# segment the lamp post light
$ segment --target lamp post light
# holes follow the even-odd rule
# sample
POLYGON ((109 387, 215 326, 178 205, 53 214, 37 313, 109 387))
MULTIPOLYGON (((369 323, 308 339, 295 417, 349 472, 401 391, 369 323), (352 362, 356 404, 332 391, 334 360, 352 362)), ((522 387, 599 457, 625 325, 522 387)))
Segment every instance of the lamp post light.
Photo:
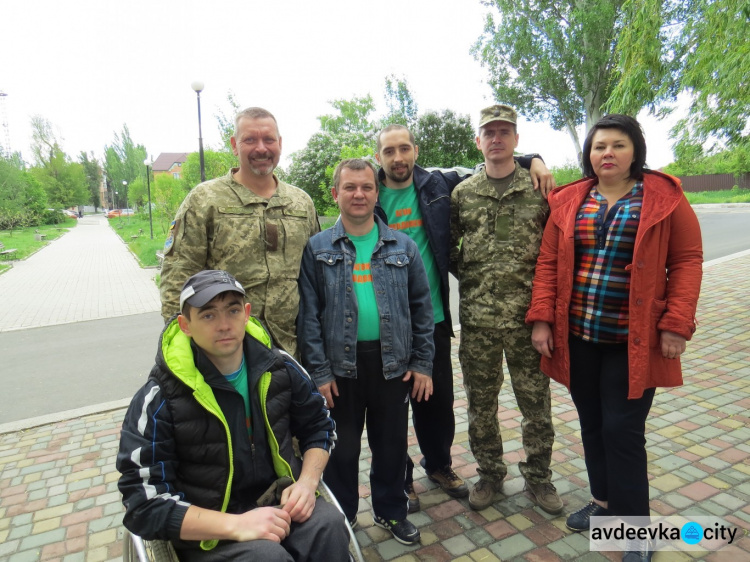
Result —
MULTIPOLYGON (((125 180, 122 181, 124 192, 125 190, 125 211, 127 212, 128 205, 127 201, 128 197, 127 188, 128 184, 129 183, 125 180)), ((129 222, 129 217, 128 219, 128 224, 129 222)), ((120 213, 120 217, 121 219, 121 215, 120 213)))
POLYGON ((202 138, 201 115, 200 94, 204 87, 204 83, 201 81, 194 81, 191 85, 192 89, 196 92, 197 96, 198 115, 199 135, 199 152, 200 162, 201 182, 205 182, 205 175, 204 154, 202 138))
POLYGON ((150 170, 152 162, 148 157, 144 161, 146 168, 147 190, 148 199, 149 217, 150 233, 150 237, 153 241, 153 234, 152 211, 151 199, 150 184, 150 170))

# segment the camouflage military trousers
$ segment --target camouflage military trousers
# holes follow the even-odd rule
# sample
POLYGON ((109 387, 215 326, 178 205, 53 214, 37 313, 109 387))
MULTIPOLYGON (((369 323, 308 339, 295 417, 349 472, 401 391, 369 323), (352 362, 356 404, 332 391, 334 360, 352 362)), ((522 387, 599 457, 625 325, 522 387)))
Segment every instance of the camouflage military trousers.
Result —
POLYGON ((527 460, 519 463, 520 472, 525 479, 533 483, 549 482, 551 478, 550 464, 554 435, 551 417, 550 379, 539 370, 540 357, 531 344, 531 327, 525 326, 508 329, 481 328, 462 326, 460 337, 459 355, 468 402, 469 439, 472 452, 478 464, 478 473, 489 481, 500 482, 507 475, 507 467, 503 459, 503 446, 498 420, 498 397, 503 380, 502 360, 504 354, 517 404, 522 416, 522 441, 527 460))

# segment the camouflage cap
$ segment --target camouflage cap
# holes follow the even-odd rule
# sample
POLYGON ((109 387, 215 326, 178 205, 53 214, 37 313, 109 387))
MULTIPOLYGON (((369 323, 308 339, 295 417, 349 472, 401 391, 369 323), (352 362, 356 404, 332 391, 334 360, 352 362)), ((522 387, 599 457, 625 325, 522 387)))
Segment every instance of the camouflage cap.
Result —
POLYGON ((480 128, 493 121, 505 121, 515 125, 517 122, 517 113, 513 108, 507 105, 500 105, 498 104, 482 109, 480 114, 479 127, 480 128))
POLYGON ((185 302, 195 308, 203 307, 217 295, 229 291, 236 292, 245 295, 245 291, 241 284, 232 276, 225 271, 219 270, 203 270, 189 278, 183 286, 180 296, 180 310, 182 313, 185 302))

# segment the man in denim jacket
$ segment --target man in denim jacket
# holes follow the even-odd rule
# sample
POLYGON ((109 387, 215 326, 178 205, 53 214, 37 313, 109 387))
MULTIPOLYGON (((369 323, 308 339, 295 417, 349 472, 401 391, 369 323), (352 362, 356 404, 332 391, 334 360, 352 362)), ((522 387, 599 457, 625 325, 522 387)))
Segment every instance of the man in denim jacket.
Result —
POLYGON ((407 497, 404 491, 409 394, 416 400, 427 400, 432 392, 433 331, 434 323, 429 284, 418 247, 407 235, 391 229, 373 214, 379 191, 374 165, 359 158, 340 162, 335 172, 332 194, 340 209, 340 218, 333 227, 312 237, 303 254, 299 281, 300 293, 298 336, 302 361, 326 399, 337 425, 338 445, 323 475, 342 506, 349 521, 356 526, 360 443, 363 426, 367 422, 368 441, 372 452, 370 479, 375 523, 391 532, 396 540, 409 545, 419 542, 420 532, 407 519, 407 497))

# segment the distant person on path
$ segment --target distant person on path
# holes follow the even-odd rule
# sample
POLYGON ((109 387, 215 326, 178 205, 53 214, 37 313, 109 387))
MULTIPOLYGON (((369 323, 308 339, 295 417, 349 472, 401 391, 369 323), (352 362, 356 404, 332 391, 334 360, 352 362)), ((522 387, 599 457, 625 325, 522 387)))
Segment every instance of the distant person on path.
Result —
POLYGON ((456 187, 451 196, 451 259, 459 280, 461 337, 459 352, 468 402, 470 446, 478 465, 479 480, 468 497, 472 509, 481 510, 491 506, 502 489, 507 467, 503 459, 503 445, 498 422, 498 397, 504 377, 502 363, 505 358, 514 394, 522 416, 521 432, 526 459, 518 464, 529 496, 544 511, 555 515, 562 510, 563 504, 551 480, 550 464, 554 437, 549 380, 540 370, 538 356, 530 343, 531 330, 523 321, 531 299, 532 279, 549 207, 542 195, 534 189, 529 173, 513 161, 513 153, 518 143, 516 110, 506 105, 495 105, 481 110, 477 143, 485 158, 485 168, 456 187))
POLYGON ((418 402, 429 399, 432 392, 433 329, 434 324, 429 285, 417 245, 406 235, 391 229, 373 214, 378 195, 377 173, 373 165, 361 159, 349 159, 340 163, 335 170, 332 194, 340 209, 340 216, 335 225, 311 238, 303 255, 299 284, 301 297, 298 330, 302 361, 313 377, 331 409, 331 416, 336 420, 339 440, 325 472, 325 479, 339 501, 348 519, 355 525, 358 506, 358 479, 361 436, 365 423, 372 456, 370 479, 375 524, 389 530, 397 541, 411 546, 420 540, 420 532, 407 518, 407 496, 404 491, 408 422, 409 395, 418 402))
POLYGON ((280 160, 282 141, 274 115, 264 109, 253 107, 244 110, 237 115, 235 133, 230 140, 234 153, 239 159, 239 168, 232 168, 226 176, 210 180, 195 187, 183 201, 172 224, 165 244, 160 287, 163 317, 166 321, 178 311, 180 289, 185 279, 203 269, 225 269, 233 272, 246 291, 248 300, 253 306, 253 314, 268 330, 275 344, 294 355, 296 351, 295 323, 298 311, 297 281, 301 256, 308 239, 320 230, 317 214, 311 199, 305 192, 279 180, 273 172, 280 160))
MULTIPOLYGON (((467 484, 452 468, 451 449, 455 433, 455 426, 451 340, 453 333, 449 302, 450 222, 450 196, 455 186, 471 175, 451 170, 426 170, 416 164, 419 152, 413 134, 403 125, 394 124, 386 127, 378 134, 376 158, 382 167, 379 171, 379 199, 375 211, 376 215, 392 228, 405 233, 416 242, 426 269, 430 286, 435 322, 434 336, 435 354, 433 365, 433 395, 429 401, 411 401, 414 428, 423 457, 421 463, 429 479, 437 484, 451 497, 465 497, 469 494, 467 484)), ((529 155, 517 158, 522 167, 531 169, 531 176, 545 194, 555 186, 554 179, 538 155, 529 155)), ((405 486, 409 501, 409 512, 420 510, 420 502, 413 485, 413 461, 407 456, 407 474, 405 486)))
MULTIPOLYGON (((590 129, 583 147, 583 179, 553 191, 549 199, 552 211, 544 235, 534 281, 532 303, 525 320, 533 326, 532 341, 541 356, 542 371, 569 389, 579 415, 586 464, 593 500, 567 518, 567 527, 574 531, 588 530, 591 516, 650 517, 645 426, 656 388, 682 385, 680 358, 695 330, 695 316, 702 276, 702 243, 699 223, 676 178, 646 169, 646 143, 639 123, 628 115, 606 115, 590 129)), ((629 546, 624 561, 650 560, 654 545, 644 541, 629 546)))
POLYGON ((124 524, 130 531, 146 539, 170 540, 183 562, 236 560, 293 561, 348 561, 349 534, 339 510, 314 495, 336 439, 335 426, 311 378, 291 356, 271 345, 270 337, 251 313, 241 284, 225 271, 203 270, 185 282, 178 302, 181 313, 163 329, 155 364, 144 387, 134 397, 123 422, 117 468, 122 474, 118 483, 126 509, 124 524), (297 437, 302 460, 295 457, 292 437, 297 437))

